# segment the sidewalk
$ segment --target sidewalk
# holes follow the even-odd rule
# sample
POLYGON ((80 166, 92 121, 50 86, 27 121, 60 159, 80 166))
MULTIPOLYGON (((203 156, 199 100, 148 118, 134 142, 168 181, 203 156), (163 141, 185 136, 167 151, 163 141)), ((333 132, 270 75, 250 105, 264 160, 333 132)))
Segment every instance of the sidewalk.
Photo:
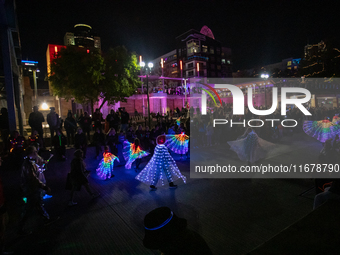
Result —
MULTIPOLYGON (((147 186, 134 179, 136 175, 135 169, 126 170, 122 167, 115 169, 115 177, 107 181, 102 181, 97 178, 95 170, 100 160, 94 160, 95 147, 89 147, 86 160, 87 168, 91 173, 89 180, 91 184, 102 196, 92 201, 84 189, 77 193, 74 200, 79 204, 73 207, 67 207, 70 192, 65 189, 66 176, 69 171, 74 149, 67 149, 67 162, 57 162, 52 158, 49 168, 45 173, 47 184, 52 188, 53 197, 45 201, 47 211, 53 216, 61 216, 58 221, 48 226, 43 226, 42 220, 38 217, 33 217, 25 227, 34 231, 29 237, 17 237, 14 228, 19 218, 18 206, 21 200, 19 189, 20 177, 20 172, 7 170, 0 173, 5 187, 5 193, 9 206, 9 213, 10 221, 6 233, 7 250, 13 250, 17 254, 54 254, 58 255, 67 254, 160 254, 156 251, 147 250, 143 247, 142 240, 144 235, 143 220, 145 215, 150 211, 161 206, 168 206, 179 216, 187 219, 189 228, 199 233, 207 242, 214 254, 245 254, 266 241, 311 211, 313 202, 313 192, 303 193, 313 186, 313 180, 306 179, 189 179, 189 160, 180 161, 179 157, 175 157, 179 168, 187 178, 187 185, 178 180, 178 188, 173 190, 165 186, 151 192, 147 186)), ((226 157, 235 158, 235 154, 226 147, 226 157)), ((140 167, 144 167, 148 160, 144 158, 140 167)), ((305 153, 311 148, 306 146, 305 153)), ((299 146, 303 148, 303 143, 299 142, 299 146)))

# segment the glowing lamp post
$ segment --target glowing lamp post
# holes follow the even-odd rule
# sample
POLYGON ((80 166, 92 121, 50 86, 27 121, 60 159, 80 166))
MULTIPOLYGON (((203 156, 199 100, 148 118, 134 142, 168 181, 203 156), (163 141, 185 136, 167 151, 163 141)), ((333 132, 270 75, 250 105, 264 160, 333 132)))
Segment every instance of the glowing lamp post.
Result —
POLYGON ((145 62, 141 61, 140 62, 140 66, 141 68, 145 68, 146 76, 147 93, 147 97, 148 113, 148 119, 150 129, 151 127, 150 110, 149 94, 148 77, 149 73, 153 67, 153 63, 149 62, 147 67, 145 67, 145 62))

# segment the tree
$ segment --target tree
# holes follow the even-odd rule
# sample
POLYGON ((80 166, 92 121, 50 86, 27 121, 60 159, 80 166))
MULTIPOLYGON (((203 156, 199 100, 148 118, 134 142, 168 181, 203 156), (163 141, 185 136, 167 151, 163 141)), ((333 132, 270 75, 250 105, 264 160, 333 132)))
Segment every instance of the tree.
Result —
POLYGON ((48 79, 50 81, 55 94, 68 100, 74 98, 77 103, 90 103, 92 111, 94 103, 102 99, 101 109, 105 102, 109 104, 113 104, 119 101, 126 101, 126 98, 132 95, 140 84, 138 77, 139 67, 137 64, 137 56, 133 53, 129 53, 125 47, 121 46, 111 49, 107 53, 104 58, 100 55, 99 51, 93 50, 89 52, 84 48, 69 46, 65 49, 62 49, 51 63, 51 70, 48 79))
POLYGON ((93 104, 97 101, 101 93, 100 84, 105 78, 103 75, 104 67, 104 60, 97 50, 87 53, 87 49, 73 46, 69 46, 64 49, 61 49, 57 56, 51 63, 48 79, 51 83, 54 94, 64 98, 67 100, 74 98, 77 103, 90 103, 93 112, 93 104))
POLYGON ((105 79, 100 82, 100 87, 101 91, 100 96, 103 100, 100 109, 107 101, 110 105, 120 101, 125 102, 127 97, 131 96, 141 84, 141 82, 138 76, 140 69, 137 61, 137 57, 135 53, 129 53, 124 46, 119 46, 114 48, 110 48, 104 57, 105 68, 104 75, 105 79))

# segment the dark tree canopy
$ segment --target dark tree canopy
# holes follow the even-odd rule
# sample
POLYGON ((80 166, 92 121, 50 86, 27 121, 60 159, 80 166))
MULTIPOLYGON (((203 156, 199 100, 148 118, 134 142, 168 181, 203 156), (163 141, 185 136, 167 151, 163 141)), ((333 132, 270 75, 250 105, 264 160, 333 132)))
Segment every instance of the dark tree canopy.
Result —
POLYGON ((136 55, 127 51, 126 48, 121 46, 111 49, 106 53, 104 58, 100 55, 99 51, 92 50, 88 53, 86 49, 73 46, 69 46, 61 50, 56 58, 51 62, 50 73, 48 79, 51 83, 54 94, 67 99, 74 98, 77 103, 90 103, 93 111, 93 104, 103 98, 102 107, 106 101, 110 104, 120 101, 125 101, 127 97, 132 95, 140 84, 138 77, 139 69, 136 55))

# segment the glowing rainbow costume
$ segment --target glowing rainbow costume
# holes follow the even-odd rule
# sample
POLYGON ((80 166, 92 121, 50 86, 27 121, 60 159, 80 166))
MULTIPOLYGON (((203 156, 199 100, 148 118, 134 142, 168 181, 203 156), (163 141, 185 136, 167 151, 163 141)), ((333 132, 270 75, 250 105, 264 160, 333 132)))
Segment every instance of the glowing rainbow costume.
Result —
POLYGON ((333 118, 332 123, 335 123, 333 124, 339 125, 340 123, 340 117, 337 115, 336 114, 333 118))
POLYGON ((134 161, 139 158, 140 159, 144 157, 149 155, 149 153, 145 151, 141 150, 140 146, 139 145, 136 149, 134 143, 129 143, 128 141, 124 141, 123 155, 126 161, 125 168, 127 169, 131 169, 131 166, 134 161))
POLYGON ((136 179, 148 185, 152 185, 157 186, 157 184, 161 184, 163 187, 165 179, 170 183, 180 178, 186 183, 186 178, 180 171, 177 166, 175 160, 171 156, 167 148, 164 143, 165 141, 165 137, 166 136, 162 135, 157 138, 157 145, 155 148, 154 154, 151 159, 145 167, 135 178, 136 179))
POLYGON ((340 126, 328 120, 323 120, 319 121, 305 121, 303 125, 303 129, 306 134, 315 138, 321 142, 324 142, 329 139, 334 139, 335 135, 340 133, 340 126))
POLYGON ((119 160, 116 156, 109 152, 104 152, 103 154, 103 158, 99 164, 98 168, 96 170, 98 176, 102 179, 107 179, 112 177, 112 173, 114 165, 114 161, 117 160, 119 163, 119 160))
POLYGON ((189 136, 188 136, 183 133, 176 135, 166 135, 166 140, 165 145, 172 151, 177 154, 185 154, 188 152, 189 140, 189 136))

